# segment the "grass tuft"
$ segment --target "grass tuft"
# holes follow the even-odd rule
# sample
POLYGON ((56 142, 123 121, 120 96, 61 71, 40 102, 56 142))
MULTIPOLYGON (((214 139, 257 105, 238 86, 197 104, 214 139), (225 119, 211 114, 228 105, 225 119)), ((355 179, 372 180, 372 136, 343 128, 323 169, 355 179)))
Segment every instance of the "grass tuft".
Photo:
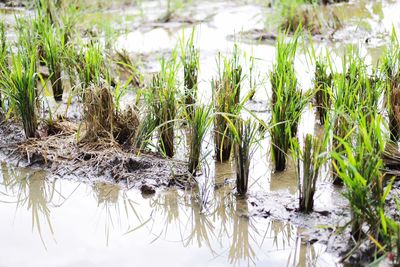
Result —
POLYGON ((298 41, 298 37, 293 38, 289 42, 285 42, 285 36, 279 36, 277 44, 276 61, 270 74, 270 80, 272 88, 272 97, 271 104, 272 114, 270 123, 272 126, 269 131, 270 131, 272 146, 272 155, 276 171, 284 171, 286 167, 286 156, 290 147, 290 139, 296 135, 300 118, 303 110, 311 96, 303 96, 301 91, 297 87, 297 80, 294 69, 294 60, 298 41))
POLYGON ((214 122, 214 133, 215 153, 218 161, 224 161, 229 160, 231 154, 233 137, 228 124, 224 115, 225 114, 237 115, 240 111, 240 98, 242 75, 242 68, 239 62, 239 54, 237 45, 234 45, 233 56, 231 59, 224 58, 222 63, 223 67, 221 74, 221 56, 218 60, 219 70, 220 71, 218 77, 212 81, 213 105, 215 115, 214 122))
POLYGON ((38 124, 37 122, 38 118, 37 109, 38 96, 36 86, 37 81, 36 64, 36 57, 34 52, 29 56, 18 51, 17 54, 11 56, 11 63, 10 67, 2 65, 0 73, 0 88, 2 88, 4 94, 9 98, 10 102, 11 108, 15 108, 19 117, 22 122, 24 131, 26 138, 31 138, 35 137, 38 124))
POLYGON ((190 114, 186 114, 186 117, 190 131, 190 137, 189 165, 189 172, 195 175, 197 169, 200 163, 201 150, 203 142, 207 132, 210 128, 213 121, 212 118, 212 105, 200 105, 194 107, 194 111, 190 114))

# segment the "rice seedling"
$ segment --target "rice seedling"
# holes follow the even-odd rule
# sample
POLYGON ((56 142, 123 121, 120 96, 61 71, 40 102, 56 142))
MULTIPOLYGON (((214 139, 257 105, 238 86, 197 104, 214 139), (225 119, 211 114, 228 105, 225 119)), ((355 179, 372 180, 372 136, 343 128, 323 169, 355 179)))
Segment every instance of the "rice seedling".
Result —
POLYGON ((241 196, 245 196, 247 192, 248 188, 249 172, 251 160, 253 153, 254 145, 258 142, 257 138, 259 125, 255 122, 250 119, 243 121, 242 119, 238 119, 236 123, 234 149, 234 154, 236 170, 236 183, 237 193, 241 196))
POLYGON ((15 108, 19 117, 22 122, 24 131, 26 138, 30 138, 35 137, 37 126, 37 104, 38 94, 36 88, 37 79, 36 66, 36 57, 34 52, 29 57, 25 54, 21 52, 17 52, 17 54, 11 56, 11 64, 9 69, 7 66, 2 65, 0 73, 0 88, 2 88, 3 92, 9 99, 11 103, 10 105, 15 108))
MULTIPOLYGON (((352 137, 348 133, 353 128, 356 120, 353 116, 359 112, 369 117, 370 117, 378 111, 378 105, 381 94, 381 86, 372 78, 367 73, 367 68, 363 60, 354 50, 350 50, 348 55, 343 58, 343 74, 337 75, 334 80, 334 101, 333 108, 334 112, 333 127, 333 134, 341 139, 345 139, 347 138, 350 143, 352 137)), ((332 143, 333 147, 332 149, 337 152, 344 151, 344 148, 338 138, 334 138, 332 143)), ((333 180, 335 184, 341 184, 341 180, 338 177, 333 168, 333 180)))
POLYGON ((385 104, 388 114, 389 124, 389 128, 391 135, 391 140, 398 141, 400 137, 400 90, 399 86, 400 82, 400 49, 396 33, 393 31, 391 38, 391 42, 387 49, 386 53, 383 59, 382 70, 386 87, 385 98, 385 104))
POLYGON ((194 175, 201 161, 200 157, 202 145, 207 132, 210 128, 213 122, 212 117, 212 105, 196 105, 191 113, 186 113, 186 117, 187 123, 189 127, 190 144, 189 153, 189 172, 194 175))
POLYGON ((174 124, 177 114, 177 102, 178 104, 177 94, 176 75, 178 67, 176 59, 176 52, 174 52, 171 59, 166 61, 165 57, 161 59, 161 72, 153 76, 152 82, 149 91, 154 96, 147 98, 155 100, 151 103, 146 103, 151 106, 151 111, 155 119, 159 134, 159 148, 162 153, 169 157, 174 157, 174 124))
POLYGON ((58 18, 57 14, 55 14, 55 8, 56 8, 54 4, 55 4, 53 0, 36 0, 34 3, 34 7, 38 17, 48 19, 51 24, 54 24, 58 18))
POLYGON ((80 52, 76 53, 71 48, 70 53, 71 57, 69 64, 74 66, 76 68, 76 72, 78 76, 83 97, 84 98, 85 89, 91 86, 91 84, 100 85, 105 81, 109 81, 109 71, 106 64, 100 44, 95 42, 92 42, 86 46, 81 48, 80 52))
POLYGON ((137 98, 138 99, 143 95, 145 105, 145 109, 143 112, 140 125, 139 125, 137 134, 135 142, 135 146, 138 150, 142 150, 147 148, 151 143, 152 137, 154 132, 157 128, 158 120, 153 108, 153 104, 154 104, 156 100, 156 96, 151 89, 147 88, 138 91, 137 98))
POLYGON ((321 14, 317 10, 315 6, 304 4, 304 1, 300 0, 287 0, 279 3, 280 12, 280 16, 282 20, 280 27, 283 31, 292 33, 296 32, 298 28, 302 28, 308 31, 313 34, 320 34, 323 26, 322 21, 321 14))
POLYGON ((18 50, 21 54, 25 54, 25 56, 29 56, 28 57, 34 53, 36 54, 39 48, 38 45, 38 39, 35 31, 30 30, 33 28, 32 21, 19 17, 16 20, 16 24, 15 28, 17 33, 17 39, 16 46, 18 50))
POLYGON ((73 36, 74 32, 74 29, 78 21, 79 16, 76 5, 73 1, 67 7, 60 5, 62 7, 58 8, 59 9, 58 16, 60 16, 60 23, 59 28, 62 32, 64 36, 63 37, 65 44, 68 44, 73 36))
POLYGON ((170 22, 177 10, 183 7, 184 6, 184 2, 180 0, 167 0, 167 9, 164 15, 157 20, 160 22, 165 23, 170 22))
POLYGON ((301 91, 297 87, 297 80, 293 66, 298 40, 297 36, 289 42, 285 43, 284 35, 280 35, 277 42, 276 62, 270 74, 270 80, 272 88, 272 95, 271 104, 272 114, 270 124, 274 126, 269 129, 271 138, 272 150, 272 155, 276 171, 283 171, 286 167, 286 156, 290 146, 290 139, 297 134, 298 125, 303 109, 311 98, 308 94, 303 96, 301 91))
POLYGON ((325 160, 323 154, 325 151, 327 140, 326 136, 323 140, 320 136, 314 137, 310 134, 307 134, 304 140, 304 146, 301 150, 297 137, 292 140, 292 149, 291 147, 292 154, 297 160, 297 170, 299 201, 299 210, 303 212, 310 212, 313 210, 314 202, 314 196, 316 189, 316 185, 319 175, 319 171, 325 160))
POLYGON ((249 100, 253 100, 255 95, 257 86, 257 82, 256 80, 254 66, 255 68, 255 58, 252 56, 251 55, 249 62, 250 60, 249 72, 248 79, 250 92, 249 93, 249 100))
MULTIPOLYGON (((384 242, 383 240, 383 245, 377 247, 385 248, 388 255, 393 257, 392 261, 395 267, 400 264, 400 223, 397 221, 392 219, 385 216, 381 216, 382 224, 388 227, 382 227, 382 231, 385 237, 384 242)), ((397 208, 397 212, 400 212, 400 204, 399 200, 396 200, 397 208)), ((385 193, 389 191, 392 187, 392 183, 386 187, 385 193)))
POLYGON ((362 228, 365 222, 369 227, 369 234, 376 237, 379 233, 380 223, 380 214, 379 210, 384 210, 385 200, 387 193, 384 191, 382 170, 383 166, 382 154, 385 146, 385 138, 382 130, 383 122, 382 117, 376 113, 371 117, 359 114, 357 126, 353 127, 350 131, 355 133, 355 144, 342 138, 335 136, 339 141, 343 147, 344 151, 337 152, 333 150, 332 155, 336 160, 334 166, 338 175, 343 181, 346 187, 345 197, 349 200, 351 208, 352 216, 351 226, 353 235, 357 240, 364 235, 362 228))
MULTIPOLYGON (((6 33, 5 26, 4 22, 0 21, 0 68, 1 66, 0 71, 8 65, 7 58, 7 50, 6 33)), ((0 93, 0 109, 4 108, 3 107, 3 101, 1 91, 0 93)))
POLYGON ((194 105, 196 101, 197 96, 198 84, 199 57, 199 51, 194 45, 194 35, 195 31, 193 30, 190 37, 185 44, 182 38, 181 45, 181 60, 183 64, 184 72, 184 93, 185 103, 186 109, 188 114, 192 114, 194 105))
POLYGON ((62 101, 63 94, 62 73, 63 65, 63 61, 65 46, 64 34, 62 34, 58 28, 55 28, 50 25, 47 25, 45 30, 41 33, 42 45, 44 52, 44 56, 43 60, 49 70, 54 99, 57 101, 62 101))
POLYGON ((7 64, 7 48, 6 31, 4 22, 0 21, 0 64, 4 66, 5 65, 7 64))
POLYGON ((322 9, 317 5, 323 2, 328 2, 324 0, 320 1, 309 0, 282 0, 273 2, 274 8, 276 11, 276 15, 268 18, 266 21, 266 28, 271 27, 270 25, 277 25, 277 29, 270 29, 273 31, 280 30, 289 33, 295 33, 299 27, 313 35, 324 34, 329 28, 336 32, 342 25, 342 24, 338 16, 335 14, 334 9, 322 9))
POLYGON ((221 74, 221 57, 218 58, 219 74, 217 79, 213 79, 212 82, 213 106, 215 115, 214 122, 214 133, 215 153, 218 161, 225 161, 229 159, 231 154, 233 136, 230 131, 229 127, 223 114, 230 114, 235 115, 239 114, 241 105, 240 104, 240 98, 242 75, 242 68, 239 62, 239 57, 237 45, 234 46, 232 59, 223 58, 223 69, 221 74))
POLYGON ((143 84, 143 75, 140 73, 138 64, 134 62, 133 61, 126 50, 124 48, 123 50, 117 51, 116 52, 116 59, 115 59, 117 66, 118 66, 123 70, 127 72, 130 77, 132 86, 137 87, 141 87, 143 84))
POLYGON ((331 106, 332 90, 333 80, 332 73, 328 74, 328 67, 325 60, 322 58, 316 61, 315 74, 314 83, 315 97, 315 101, 320 124, 323 125, 328 118, 328 116, 331 106))

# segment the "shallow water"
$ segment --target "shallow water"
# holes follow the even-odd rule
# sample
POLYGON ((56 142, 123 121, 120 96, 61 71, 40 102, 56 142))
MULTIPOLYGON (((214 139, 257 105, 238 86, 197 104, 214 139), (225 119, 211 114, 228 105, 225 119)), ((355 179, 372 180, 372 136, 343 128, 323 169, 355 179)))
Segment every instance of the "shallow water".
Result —
MULTIPOLYGON (((0 261, 0 266, 227 266, 337 266, 338 259, 326 252, 326 247, 319 243, 309 244, 303 242, 306 229, 298 228, 290 223, 251 215, 256 213, 247 201, 238 199, 232 194, 234 179, 234 167, 230 164, 215 164, 212 158, 212 141, 210 135, 202 151, 208 156, 203 175, 199 178, 201 186, 200 193, 206 200, 204 204, 198 197, 199 192, 184 192, 172 189, 145 198, 135 189, 126 191, 118 186, 101 183, 87 184, 64 180, 48 178, 48 174, 42 171, 12 168, 3 164, 0 179, 0 250, 5 256, 0 261)), ((233 1, 199 1, 180 11, 185 16, 206 21, 197 25, 196 43, 200 50, 200 97, 202 102, 209 102, 211 94, 210 81, 217 73, 216 58, 219 52, 229 55, 234 45, 232 34, 244 31, 263 28, 265 15, 272 11, 251 3, 237 3, 233 1)), ((384 1, 357 1, 335 7, 341 11, 340 16, 346 23, 344 28, 335 34, 332 41, 314 42, 318 51, 328 50, 340 72, 342 53, 348 43, 358 44, 368 63, 375 64, 379 58, 392 26, 399 27, 400 20, 395 13, 399 6, 398 2, 384 1)), ((157 8, 159 1, 148 1, 139 7, 107 10, 107 18, 122 16, 138 16, 120 27, 129 31, 116 40, 116 47, 126 49, 132 53, 142 53, 148 57, 143 70, 148 73, 158 70, 158 58, 164 53, 168 54, 178 42, 183 33, 188 37, 194 25, 186 25, 176 21, 165 24, 153 22, 163 13, 157 8)), ((253 194, 274 193, 283 197, 296 195, 297 190, 294 168, 290 168, 284 173, 272 174, 268 148, 270 144, 267 137, 253 156, 250 172, 251 179, 249 191, 253 194)), ((240 40, 239 45, 242 53, 256 58, 256 75, 262 81, 254 101, 247 106, 267 121, 269 86, 267 75, 274 61, 275 55, 274 41, 258 42, 250 40, 240 40)), ((316 208, 322 210, 335 208, 341 193, 325 181, 329 172, 325 169, 316 196, 316 208)), ((313 66, 308 61, 305 51, 300 48, 295 65, 301 87, 304 91, 311 87, 313 66)), ((299 136, 317 131, 313 109, 309 106, 303 115, 299 130, 299 136)), ((183 137, 178 148, 178 158, 186 159, 183 137)), ((2 14, 12 23, 12 18, 8 10, 2 14)), ((124 104, 132 103, 133 96, 128 95, 124 104)))
POLYGON ((3 256, 0 262, 0 266, 133 266, 203 266, 330 266, 334 266, 335 259, 325 252, 324 246, 317 243, 313 245, 303 244, 301 236, 302 230, 285 223, 268 219, 247 216, 249 208, 246 201, 238 200, 224 188, 215 191, 214 204, 203 211, 193 194, 185 194, 173 189, 145 199, 137 191, 123 191, 118 186, 101 183, 90 185, 64 180, 48 180, 45 172, 11 168, 3 164, 0 179, 0 234, 1 238, 0 246, 3 256))

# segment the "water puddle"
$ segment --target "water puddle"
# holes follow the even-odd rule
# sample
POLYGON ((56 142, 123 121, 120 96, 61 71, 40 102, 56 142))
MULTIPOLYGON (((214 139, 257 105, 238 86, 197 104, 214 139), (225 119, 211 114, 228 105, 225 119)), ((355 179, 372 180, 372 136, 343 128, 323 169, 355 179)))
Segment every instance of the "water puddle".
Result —
POLYGON ((187 194, 173 189, 149 198, 143 198, 137 191, 123 191, 118 186, 101 183, 90 185, 63 180, 48 179, 45 172, 14 168, 2 164, 0 182, 0 230, 1 239, 0 246, 3 255, 0 266, 133 266, 177 266, 334 266, 335 259, 325 251, 325 247, 319 243, 309 244, 302 242, 302 230, 287 223, 256 217, 248 217, 249 207, 246 201, 238 200, 223 187, 213 191, 213 205, 205 210, 199 203, 194 194, 187 194))

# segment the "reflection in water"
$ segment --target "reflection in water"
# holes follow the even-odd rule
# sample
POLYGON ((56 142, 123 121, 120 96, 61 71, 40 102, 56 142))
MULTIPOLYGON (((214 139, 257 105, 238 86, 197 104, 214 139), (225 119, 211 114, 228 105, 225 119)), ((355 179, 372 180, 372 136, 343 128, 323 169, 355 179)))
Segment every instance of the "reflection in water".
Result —
POLYGON ((104 228, 107 246, 109 242, 110 230, 114 229, 116 223, 120 223, 121 214, 120 213, 119 204, 118 200, 119 200, 120 189, 117 185, 112 185, 100 182, 101 183, 95 183, 93 187, 93 191, 98 204, 99 209, 100 213, 104 216, 105 226, 104 228))
POLYGON ((231 264, 238 265, 241 261, 246 262, 249 267, 251 263, 256 264, 256 252, 252 249, 250 240, 257 240, 257 238, 253 238, 250 234, 257 234, 257 229, 255 228, 246 214, 248 213, 248 204, 246 200, 239 199, 236 205, 237 208, 236 212, 238 212, 238 209, 241 209, 240 213, 244 215, 236 214, 233 218, 233 228, 232 239, 230 248, 229 253, 229 260, 231 264))
POLYGON ((5 164, 1 164, 1 169, 3 180, 1 184, 4 188, 4 192, 0 193, 5 198, 0 200, 0 201, 5 203, 10 202, 15 202, 17 209, 25 207, 31 212, 32 224, 32 228, 37 230, 44 246, 46 246, 43 238, 42 227, 46 224, 52 235, 55 234, 54 233, 50 218, 50 211, 49 204, 51 204, 55 193, 56 193, 54 181, 48 181, 46 178, 46 173, 43 171, 29 171, 25 169, 8 168, 5 164), (14 201, 10 199, 15 199, 14 201))
MULTIPOLYGON (((48 232, 50 237, 68 235, 71 230, 69 224, 63 225, 61 221, 72 222, 78 220, 78 224, 83 230, 73 229, 90 242, 91 238, 95 243, 84 244, 86 258, 99 257, 95 250, 89 250, 92 245, 100 246, 106 254, 111 251, 114 258, 120 253, 120 244, 114 249, 114 243, 128 242, 128 247, 139 246, 143 254, 163 253, 164 248, 163 243, 177 251, 185 251, 193 255, 189 263, 211 266, 219 266, 229 264, 236 266, 303 266, 318 265, 319 254, 323 254, 324 247, 317 253, 314 245, 303 245, 296 228, 286 223, 248 216, 251 212, 247 200, 235 197, 229 185, 211 188, 208 210, 203 209, 196 192, 184 192, 174 189, 147 199, 142 198, 139 192, 123 191, 117 186, 98 182, 92 186, 80 185, 69 181, 46 179, 46 172, 12 168, 2 165, 2 178, 0 185, 1 212, 10 205, 23 212, 25 208, 31 213, 31 225, 38 232, 43 243, 48 232), (105 230, 106 243, 102 242, 98 235, 90 232, 91 210, 95 212, 95 223, 105 230), (50 215, 60 214, 62 220, 52 219, 50 215), (53 230, 51 219, 56 223, 56 234, 53 230), (74 210, 73 217, 68 213, 68 209, 74 210), (145 243, 151 243, 146 248, 145 243), (48 231, 43 231, 45 226, 48 231)), ((144 265, 158 266, 165 261, 161 259, 155 264, 144 265)), ((143 261, 138 254, 133 263, 143 261)), ((187 266, 188 262, 184 262, 172 266, 187 266)), ((52 245, 49 253, 56 248, 52 242, 45 245, 52 245)), ((20 213, 16 220, 24 219, 20 213)), ((144 262, 148 263, 149 259, 144 255, 144 262)), ((72 240, 72 247, 76 246, 76 241, 72 240)), ((78 242, 83 242, 80 236, 78 242)))

